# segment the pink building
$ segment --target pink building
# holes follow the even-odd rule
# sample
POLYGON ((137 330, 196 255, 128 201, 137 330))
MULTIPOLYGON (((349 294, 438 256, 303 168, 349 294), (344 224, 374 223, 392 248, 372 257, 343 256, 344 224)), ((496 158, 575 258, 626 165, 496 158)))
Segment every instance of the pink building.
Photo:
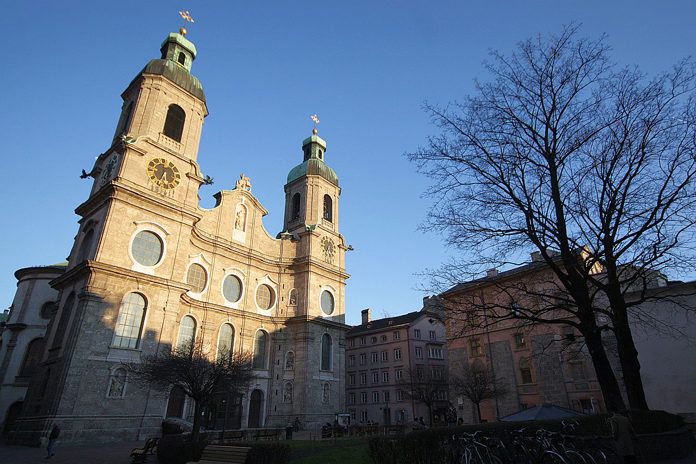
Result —
POLYGON ((425 298, 423 309, 400 316, 371 320, 371 310, 362 310, 362 324, 349 330, 346 336, 346 407, 351 416, 351 422, 357 424, 370 422, 382 425, 405 424, 423 416, 425 423, 429 422, 430 413, 439 420, 444 420, 444 414, 448 407, 447 390, 447 354, 445 328, 442 317, 442 309, 437 298, 425 298), (413 385, 417 378, 418 384, 427 390, 428 402, 419 398, 413 385))

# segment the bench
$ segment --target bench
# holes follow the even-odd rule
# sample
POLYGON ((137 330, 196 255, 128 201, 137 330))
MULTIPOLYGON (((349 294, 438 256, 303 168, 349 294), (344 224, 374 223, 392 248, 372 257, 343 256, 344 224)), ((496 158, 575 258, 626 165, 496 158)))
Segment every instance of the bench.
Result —
POLYGON ((219 463, 244 464, 248 453, 251 448, 247 447, 213 445, 209 445, 204 448, 200 461, 186 463, 189 464, 210 464, 219 463))
POLYGON ((158 438, 150 438, 146 440, 144 447, 138 448, 134 448, 130 454, 131 462, 134 463, 142 463, 146 461, 148 456, 156 453, 159 440, 158 438))

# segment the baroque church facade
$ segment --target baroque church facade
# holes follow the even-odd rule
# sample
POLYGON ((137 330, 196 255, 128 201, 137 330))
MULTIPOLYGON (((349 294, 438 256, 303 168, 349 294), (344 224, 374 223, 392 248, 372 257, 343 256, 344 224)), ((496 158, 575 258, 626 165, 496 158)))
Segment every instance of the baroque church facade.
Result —
POLYGON ((284 230, 275 237, 266 232, 261 219, 268 213, 252 193, 251 181, 242 174, 234 189, 218 191, 214 208, 206 209, 199 205, 198 189, 206 182, 197 161, 203 122, 208 113, 203 88, 190 69, 197 53, 194 44, 180 33, 170 33, 161 46, 161 58, 150 61, 123 92, 123 109, 111 147, 98 157, 90 174, 94 181, 89 197, 77 207, 79 228, 64 272, 50 283, 57 293, 57 305, 45 333, 43 354, 35 369, 14 432, 18 442, 35 442, 54 423, 60 424, 65 441, 135 439, 156 434, 164 417, 191 419, 192 406, 177 386, 165 393, 130 382, 124 364, 196 342, 212 358, 222 352, 251 352, 255 377, 244 396, 231 398, 226 407, 209 413, 208 424, 233 428, 284 426, 299 418, 306 428, 333 421, 334 414, 344 410, 345 335, 349 327, 345 323, 345 240, 339 232, 339 183, 335 172, 324 162, 326 143, 315 131, 302 142, 302 162, 290 171, 285 186, 284 230))

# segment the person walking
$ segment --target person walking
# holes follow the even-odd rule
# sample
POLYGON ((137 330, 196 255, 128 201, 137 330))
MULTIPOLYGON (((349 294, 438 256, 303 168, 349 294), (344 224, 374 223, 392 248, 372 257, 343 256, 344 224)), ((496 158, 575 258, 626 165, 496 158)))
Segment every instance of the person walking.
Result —
POLYGON ((60 434, 60 429, 58 425, 54 424, 49 436, 47 447, 47 454, 46 459, 49 459, 55 455, 54 451, 55 443, 58 438, 60 434))
POLYGON ((611 427, 612 434, 615 444, 617 454, 623 458, 624 464, 637 464, 637 459, 634 444, 635 433, 629 419, 624 415, 615 412, 609 419, 609 423, 611 427))

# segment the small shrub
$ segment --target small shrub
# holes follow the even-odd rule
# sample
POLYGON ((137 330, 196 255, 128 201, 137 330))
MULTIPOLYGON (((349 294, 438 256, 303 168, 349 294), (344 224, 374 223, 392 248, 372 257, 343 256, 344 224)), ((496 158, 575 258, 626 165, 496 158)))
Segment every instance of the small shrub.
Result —
POLYGON ((157 449, 157 455, 159 464, 184 464, 190 461, 196 461, 200 460, 203 450, 208 443, 204 440, 198 443, 192 442, 190 434, 170 434, 161 436, 157 449))

